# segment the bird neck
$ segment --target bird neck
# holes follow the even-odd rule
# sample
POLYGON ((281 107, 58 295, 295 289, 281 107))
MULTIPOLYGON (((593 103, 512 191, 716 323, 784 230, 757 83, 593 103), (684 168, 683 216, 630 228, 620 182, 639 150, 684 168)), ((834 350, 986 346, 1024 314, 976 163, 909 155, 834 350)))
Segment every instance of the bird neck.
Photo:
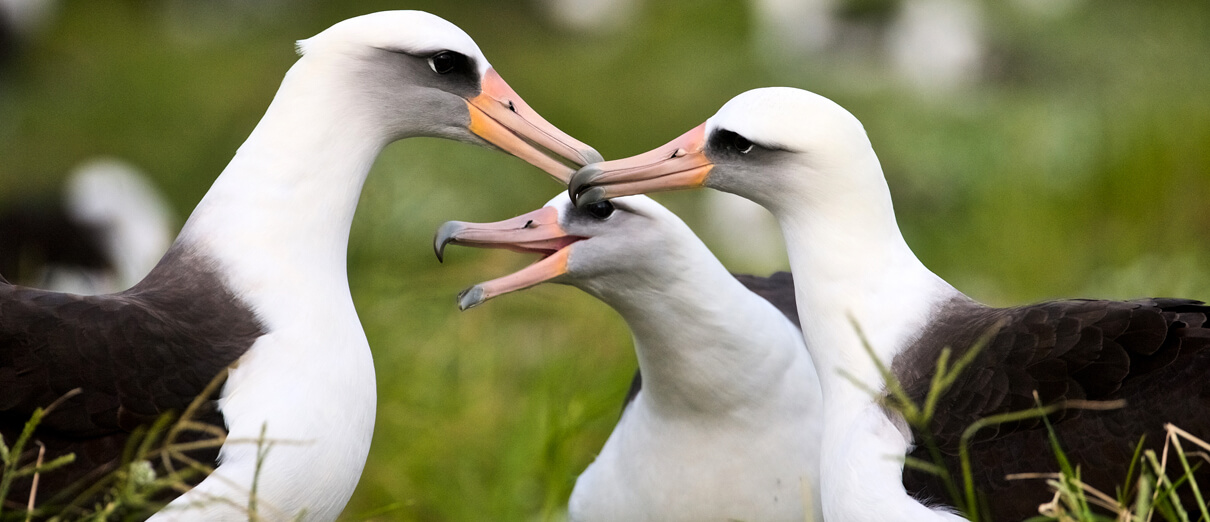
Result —
POLYGON ((726 270, 699 240, 680 245, 669 244, 667 251, 677 254, 660 257, 661 272, 637 281, 608 283, 590 291, 619 312, 632 330, 637 358, 643 378, 643 394, 639 397, 656 410, 671 416, 711 415, 761 407, 782 383, 781 377, 793 368, 797 359, 809 359, 797 329, 782 313, 765 300, 748 290, 726 270))
POLYGON ((344 100, 340 86, 325 77, 304 59, 291 68, 264 116, 188 219, 177 241, 217 262, 237 295, 244 297, 255 307, 288 297, 268 294, 318 286, 337 295, 347 294, 346 255, 350 228, 361 190, 371 165, 388 140, 344 100))
POLYGON ((855 520, 848 509, 827 499, 855 499, 860 505, 875 506, 871 520, 938 520, 938 516, 902 492, 902 463, 886 456, 903 455, 912 440, 898 415, 888 415, 876 396, 885 392, 886 382, 876 360, 889 369, 896 355, 918 337, 931 309, 958 292, 926 268, 911 251, 898 229, 889 195, 883 184, 872 204, 828 208, 805 205, 775 212, 783 231, 795 281, 796 300, 805 341, 816 365, 824 404, 820 476, 831 477, 821 485, 826 519, 855 520))
POLYGON ((795 280, 797 305, 805 339, 819 370, 821 386, 831 408, 852 410, 854 404, 873 400, 869 390, 881 392, 886 385, 874 358, 889 368, 895 355, 919 334, 929 312, 940 302, 960 294, 921 263, 908 246, 898 228, 888 191, 883 180, 882 185, 874 188, 876 197, 863 199, 871 204, 824 207, 803 206, 781 209, 776 213, 783 231, 795 280))
MULTIPOLYGON (((190 493, 177 499, 175 506, 192 508, 198 499, 229 498, 239 507, 263 461, 257 492, 262 504, 284 509, 283 518, 294 517, 300 509, 317 519, 334 519, 347 502, 363 469, 373 429, 376 404, 374 372, 371 354, 348 288, 346 260, 349 232, 363 183, 376 156, 388 140, 343 104, 339 87, 309 68, 304 58, 289 71, 269 109, 185 224, 176 245, 206 259, 234 295, 250 306, 267 330, 230 370, 219 404, 229 432, 218 469, 190 493), (259 448, 245 443, 262 435, 268 439, 288 442, 274 448, 267 458, 258 457, 259 448)), ((200 519, 237 518, 216 512, 196 516, 200 519)), ((223 502, 208 502, 219 506, 198 509, 226 509, 223 502)))

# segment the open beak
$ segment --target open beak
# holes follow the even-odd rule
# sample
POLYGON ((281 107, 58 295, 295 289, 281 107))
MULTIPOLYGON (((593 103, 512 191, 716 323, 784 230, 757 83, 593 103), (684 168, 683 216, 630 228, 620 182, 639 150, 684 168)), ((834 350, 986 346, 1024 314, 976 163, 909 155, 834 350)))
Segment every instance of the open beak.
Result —
POLYGON ((492 69, 488 69, 482 79, 481 94, 467 100, 470 117, 469 130, 486 141, 532 164, 566 184, 574 170, 537 147, 542 148, 578 166, 601 161, 603 157, 594 149, 558 129, 540 116, 492 69))
POLYGON ((565 274, 571 245, 584 238, 567 234, 558 223, 558 211, 551 206, 540 209, 508 220, 492 223, 446 222, 439 229, 434 239, 434 248, 438 259, 442 261, 445 245, 452 244, 484 248, 497 248, 526 253, 537 253, 543 255, 538 261, 515 273, 470 287, 459 294, 459 309, 465 310, 478 305, 494 297, 534 286, 565 274))
POLYGON ((572 176, 569 185, 569 196, 578 207, 616 197, 702 186, 713 165, 704 152, 706 142, 705 127, 704 123, 668 143, 651 151, 627 158, 591 164, 582 168, 572 176))

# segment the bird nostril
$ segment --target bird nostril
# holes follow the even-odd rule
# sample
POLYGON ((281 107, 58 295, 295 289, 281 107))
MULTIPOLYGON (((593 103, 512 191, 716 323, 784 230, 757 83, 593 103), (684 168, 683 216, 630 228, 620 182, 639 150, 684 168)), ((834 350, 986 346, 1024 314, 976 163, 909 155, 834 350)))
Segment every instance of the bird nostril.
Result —
POLYGON ((511 100, 508 102, 508 106, 509 110, 515 113, 516 111, 516 109, 514 104, 511 100))
POLYGON ((533 220, 528 220, 524 226, 521 228, 529 229, 527 228, 532 228, 534 224, 533 220))

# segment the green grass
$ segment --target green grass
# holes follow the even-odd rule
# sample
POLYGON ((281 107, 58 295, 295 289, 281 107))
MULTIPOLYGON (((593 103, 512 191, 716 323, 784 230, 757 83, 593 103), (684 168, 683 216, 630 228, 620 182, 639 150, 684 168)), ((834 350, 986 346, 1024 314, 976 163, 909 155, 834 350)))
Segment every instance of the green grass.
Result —
MULTIPOLYGON (((947 488, 950 504, 971 522, 992 522, 996 519, 984 502, 986 494, 975 489, 969 447, 974 435, 987 427, 1041 417, 1059 468, 1057 472, 1019 473, 1007 477, 1011 480, 1046 480, 1054 494, 1050 500, 1037 499, 1039 514, 1028 522, 1183 522, 1210 520, 1210 509, 1193 472, 1210 461, 1210 443, 1168 423, 1162 452, 1144 448, 1145 439, 1139 439, 1129 469, 1113 496, 1081 482, 1081 468, 1072 466, 1047 416, 1069 408, 1100 410, 1122 408, 1125 401, 1064 401, 978 419, 964 430, 959 443, 960 474, 952 475, 935 441, 927 436, 939 401, 999 327, 994 327, 958 360, 951 362, 951 349, 942 349, 928 392, 920 404, 909 398, 887 366, 877 357, 859 328, 858 334, 886 384, 884 391, 865 389, 881 402, 899 413, 914 430, 927 435, 917 443, 929 448, 932 461, 906 457, 905 466, 939 476, 947 488), (1178 493, 1188 489, 1194 496, 1194 505, 1183 505, 1178 493), (1180 462, 1179 474, 1170 476, 1168 462, 1180 462), (1186 452, 1183 443, 1191 443, 1196 451, 1186 452)), ((265 439, 265 425, 257 439, 248 441, 229 440, 220 429, 191 421, 193 413, 222 381, 220 374, 177 420, 170 412, 145 430, 134 433, 120 467, 94 484, 85 484, 76 499, 64 506, 35 506, 32 498, 27 509, 5 509, 6 503, 0 503, 0 520, 92 521, 139 520, 163 507, 156 495, 167 489, 188 490, 187 479, 197 472, 209 473, 213 469, 182 454, 195 447, 212 447, 225 443, 254 443, 257 447, 256 471, 246 504, 240 504, 250 522, 265 520, 258 512, 257 487, 262 463, 276 442, 265 439), (177 442, 178 435, 191 429, 214 435, 198 442, 177 442), (158 477, 156 464, 163 464, 158 477)), ((589 421, 608 412, 585 410, 585 404, 576 402, 566 411, 550 411, 537 431, 545 434, 537 467, 529 468, 546 487, 539 515, 544 519, 557 519, 567 491, 561 476, 573 459, 568 459, 563 445, 587 427, 589 421)), ((52 473, 75 459, 70 453, 45 463, 41 452, 32 463, 23 462, 23 451, 41 420, 63 400, 78 392, 74 391, 44 409, 37 409, 11 448, 0 436, 0 502, 9 496, 14 479, 34 475, 30 496, 36 497, 38 473, 52 473)), ((346 515, 344 519, 369 520, 404 513, 413 505, 403 500, 357 515, 346 515)), ((233 502, 219 498, 211 502, 233 502)))
MULTIPOLYGON (((41 476, 56 473, 59 468, 75 461, 75 454, 61 455, 49 461, 44 461, 45 449, 33 434, 42 420, 64 401, 79 393, 80 389, 72 390, 47 407, 36 409, 18 437, 10 446, 0 436, 0 504, 0 520, 97 521, 144 519, 162 507, 163 503, 156 500, 157 495, 169 489, 188 490, 188 478, 212 471, 210 467, 185 456, 182 451, 204 447, 217 447, 226 440, 225 433, 213 427, 191 421, 192 414, 223 380, 216 378, 179 418, 172 414, 164 414, 151 425, 136 429, 128 442, 124 457, 115 470, 92 482, 78 483, 74 498, 64 501, 56 496, 53 500, 38 496, 41 476), (9 494, 15 493, 14 480, 31 476, 27 492, 29 501, 23 506, 12 505, 9 494), (211 433, 213 437, 193 442, 179 442, 175 439, 181 433, 194 430, 211 433), (158 477, 154 463, 164 464, 158 477), (31 441, 40 447, 36 452, 31 448, 31 441)), ((251 520, 256 520, 254 504, 249 511, 251 520)))
MULTIPOLYGON (((60 456, 48 462, 44 462, 44 447, 39 444, 39 451, 33 452, 36 456, 31 463, 25 456, 25 451, 32 439, 35 430, 45 416, 55 409, 59 401, 44 408, 36 408, 15 441, 5 441, 3 436, 0 436, 0 515, 4 515, 5 508, 15 479, 26 477, 32 477, 31 489, 36 487, 39 474, 54 471, 55 469, 74 462, 75 458, 74 454, 60 456)), ((36 496, 30 499, 31 504, 36 501, 36 496)), ((63 397, 67 398, 74 394, 69 393, 63 397)), ((26 510, 33 506, 27 504, 26 510)))
MULTIPOLYGON (((265 438, 267 425, 262 426, 259 437, 251 440, 229 439, 224 429, 194 421, 194 416, 225 380, 225 371, 213 379, 182 413, 167 412, 150 425, 138 428, 131 434, 122 457, 114 470, 91 482, 86 478, 73 485, 72 497, 65 500, 58 494, 48 501, 46 492, 39 500, 39 478, 75 461, 75 454, 62 455, 44 462, 44 448, 33 434, 43 419, 62 402, 80 393, 79 389, 72 390, 45 408, 36 409, 17 440, 10 446, 0 436, 0 521, 101 522, 124 520, 143 520, 165 507, 165 493, 175 490, 176 494, 188 491, 197 478, 213 472, 214 468, 189 456, 189 451, 235 444, 255 444, 257 457, 252 484, 245 502, 227 498, 194 498, 193 502, 210 502, 231 504, 247 515, 247 521, 280 520, 279 516, 268 517, 261 514, 257 493, 262 464, 275 445, 289 442, 265 438), (14 479, 33 477, 28 486, 28 503, 18 507, 8 500, 15 491, 14 479), (40 451, 26 451, 30 442, 38 443, 40 451), (186 441, 181 436, 193 432, 200 435, 186 441)), ((306 512, 290 515, 301 521, 306 512)))
MULTIPOLYGON (((1064 296, 1127 298, 1152 295, 1210 298, 1210 95, 1210 5, 1203 0, 1090 0, 1061 20, 1026 17, 1006 2, 986 2, 992 61, 984 80, 959 94, 919 96, 888 75, 882 63, 854 58, 781 58, 763 52, 745 1, 735 0, 647 1, 642 17, 619 33, 583 37, 552 28, 530 2, 299 1, 277 11, 231 8, 239 2, 68 1, 49 35, 0 75, 0 204, 58 184, 74 164, 94 155, 118 155, 148 170, 184 219, 258 120, 294 57, 292 43, 346 17, 382 9, 419 8, 436 12, 468 30, 506 80, 549 120, 613 158, 648 150, 697 125, 733 95, 750 88, 779 84, 808 88, 837 100, 864 122, 887 173, 903 232, 924 263, 974 297, 1000 305, 1064 296)), ((464 287, 514 270, 528 261, 507 252, 459 251, 441 266, 431 257, 430 235, 445 219, 497 220, 535 209, 559 189, 536 169, 491 151, 434 140, 415 140, 390 146, 370 176, 350 240, 350 284, 376 360, 379 395, 378 419, 369 464, 346 514, 349 519, 428 521, 558 519, 576 475, 588 464, 611 430, 635 364, 626 327, 607 307, 569 288, 544 286, 459 314, 453 298, 464 287)), ((695 226, 702 221, 701 193, 683 192, 658 197, 695 226)))

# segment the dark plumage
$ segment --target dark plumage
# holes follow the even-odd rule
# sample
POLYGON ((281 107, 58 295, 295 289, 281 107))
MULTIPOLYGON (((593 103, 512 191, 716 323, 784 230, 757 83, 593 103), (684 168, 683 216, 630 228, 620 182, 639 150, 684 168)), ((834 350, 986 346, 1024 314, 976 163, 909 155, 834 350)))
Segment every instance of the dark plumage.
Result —
MULTIPOLYGON (((1198 301, 1174 299, 1148 299, 1133 301, 1064 300, 1004 309, 989 308, 961 297, 937 309, 932 321, 917 341, 894 359, 892 369, 911 399, 923 403, 942 347, 954 348, 953 361, 999 324, 1001 328, 991 336, 985 348, 942 397, 931 431, 952 476, 961 477, 958 455, 959 438, 968 425, 985 416, 1033 408, 1036 389, 1043 404, 1079 399, 1103 401, 1125 399, 1126 408, 1104 411, 1068 409, 1049 416, 1071 464, 1080 466, 1084 482, 1112 495, 1124 479, 1138 439, 1145 435, 1147 448, 1163 449, 1164 424, 1170 422, 1196 434, 1210 434, 1210 324, 1206 324, 1210 308, 1198 301)), ((1037 514, 1037 506, 1051 496, 1041 480, 1005 480, 1005 474, 1059 471, 1041 418, 981 430, 970 447, 976 488, 983 492, 996 520, 1019 520, 1037 514)), ((921 500, 946 503, 950 497, 937 479, 925 473, 905 467, 904 484, 910 494, 921 500)), ((917 448, 909 456, 931 462, 922 434, 914 433, 917 448)))
MULTIPOLYGON (((175 246, 143 281, 125 292, 101 296, 79 296, 0 283, 0 431, 9 442, 15 439, 35 408, 45 407, 76 387, 82 392, 59 405, 41 424, 34 437, 47 445, 47 459, 69 452, 77 452, 77 463, 42 476, 38 499, 48 499, 86 475, 93 480, 117 464, 131 431, 170 411, 181 413, 208 383, 242 356, 266 330, 251 310, 228 290, 206 259, 175 246)), ((210 405, 197 419, 222 428, 222 416, 210 405)), ((198 456, 213 463, 217 448, 198 456)))
MULTIPOLYGON (((798 327, 800 324, 796 307, 793 279, 792 274, 788 272, 776 272, 768 277, 744 274, 732 274, 749 290, 770 302, 792 322, 798 327)), ((629 387, 622 408, 623 412, 637 396, 642 387, 641 371, 637 369, 629 387)))

